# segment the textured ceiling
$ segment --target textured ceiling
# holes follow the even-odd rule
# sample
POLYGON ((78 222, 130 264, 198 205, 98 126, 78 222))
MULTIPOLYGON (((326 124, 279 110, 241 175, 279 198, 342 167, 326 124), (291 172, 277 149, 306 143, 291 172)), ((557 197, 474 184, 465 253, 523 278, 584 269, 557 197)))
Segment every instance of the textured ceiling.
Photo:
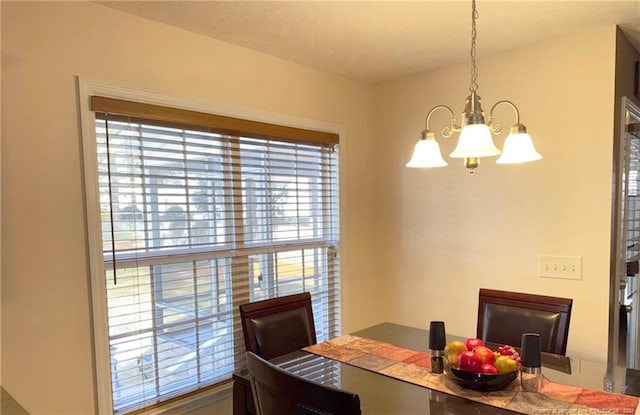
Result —
MULTIPOLYGON (((438 1, 177 1, 99 1, 103 5, 278 57, 367 82, 379 82, 469 59, 471 15, 471 1, 438 1)), ((478 0, 478 57, 605 25, 619 24, 640 50, 640 0, 630 1, 568 1, 478 0)))

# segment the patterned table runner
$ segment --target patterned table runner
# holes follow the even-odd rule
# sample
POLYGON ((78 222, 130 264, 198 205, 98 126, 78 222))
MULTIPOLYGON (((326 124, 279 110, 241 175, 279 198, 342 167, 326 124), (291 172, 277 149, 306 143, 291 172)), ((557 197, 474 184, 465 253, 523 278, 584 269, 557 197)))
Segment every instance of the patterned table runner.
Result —
POLYGON ((560 414, 640 414, 639 399, 636 397, 554 383, 544 378, 540 393, 523 392, 518 379, 502 390, 491 392, 481 392, 463 388, 444 376, 430 373, 430 355, 425 352, 420 352, 395 346, 390 344, 351 335, 345 335, 334 339, 304 348, 308 352, 414 384, 474 401, 531 415, 560 414))

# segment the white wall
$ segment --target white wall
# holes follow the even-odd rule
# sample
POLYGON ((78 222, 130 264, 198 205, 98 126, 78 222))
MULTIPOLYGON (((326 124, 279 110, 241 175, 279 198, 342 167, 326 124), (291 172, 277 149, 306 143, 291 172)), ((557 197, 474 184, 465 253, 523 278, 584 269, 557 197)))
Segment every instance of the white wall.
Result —
MULTIPOLYGON (((568 353, 604 361, 607 354, 610 226, 615 44, 615 26, 610 26, 479 60, 479 91, 486 112, 499 99, 509 99, 519 106, 522 123, 526 125, 544 159, 528 165, 495 165, 495 159, 483 159, 475 175, 469 176, 459 159, 448 159, 457 139, 439 139, 442 151, 449 162, 448 168, 424 170, 404 168, 422 129, 427 111, 436 104, 446 104, 461 112, 469 86, 469 62, 383 84, 376 88, 376 186, 378 192, 376 264, 380 292, 386 293, 384 313, 392 321, 423 327, 431 320, 444 319, 450 332, 475 337, 478 289, 482 287, 574 298, 568 353), (584 257, 582 281, 538 278, 538 258, 540 254, 584 257)), ((510 109, 504 108, 495 113, 507 129, 515 120, 510 109)), ((438 113, 430 120, 437 131, 449 120, 445 113, 438 113)), ((500 148, 503 144, 504 136, 495 141, 500 148)))
MULTIPOLYGON (((87 414, 96 413, 90 297, 82 172, 81 144, 75 75, 168 95, 205 100, 230 107, 320 121, 343 126, 347 136, 341 143, 342 261, 343 277, 343 330, 349 331, 378 322, 379 318, 366 304, 375 294, 375 285, 370 282, 373 274, 373 180, 369 172, 373 155, 369 141, 372 135, 372 87, 127 14, 89 2, 2 2, 2 225, 2 384, 30 414, 87 414)), ((215 407, 228 409, 229 401, 215 407)))

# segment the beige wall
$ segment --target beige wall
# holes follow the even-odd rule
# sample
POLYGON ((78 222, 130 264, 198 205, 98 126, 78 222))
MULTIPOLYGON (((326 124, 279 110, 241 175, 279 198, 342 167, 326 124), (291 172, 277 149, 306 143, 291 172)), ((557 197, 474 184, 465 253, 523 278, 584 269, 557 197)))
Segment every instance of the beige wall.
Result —
MULTIPOLYGON (((495 165, 495 159, 483 159, 475 175, 469 176, 459 160, 447 158, 457 140, 440 138, 442 150, 450 164, 448 168, 425 170, 403 168, 424 125, 425 113, 436 104, 446 104, 461 112, 469 83, 469 64, 465 63, 380 85, 375 94, 376 160, 375 180, 378 192, 376 218, 376 251, 379 292, 385 293, 385 316, 392 321, 423 327, 432 319, 444 319, 450 332, 475 337, 478 291, 480 287, 529 292, 574 298, 574 304, 568 347, 568 353, 605 361, 607 354, 610 227, 615 45, 616 27, 611 26, 497 55, 479 58, 479 91, 487 112, 498 99, 510 99, 519 106, 522 121, 527 127, 544 159, 528 165, 495 165), (538 278, 538 258, 540 254, 583 256, 583 276, 581 281, 538 278)), ((511 111, 505 108, 495 114, 507 127, 515 121, 511 111)), ((444 126, 448 118, 443 112, 432 118, 432 126, 444 126)), ((495 141, 500 148, 505 136, 495 141)))
MULTIPOLYGON (((443 102, 460 111, 467 92, 469 67, 464 63, 372 87, 105 8, 92 3, 32 3, 2 2, 2 253, 2 384, 32 414, 87 414, 96 412, 81 153, 75 75, 165 94, 206 100, 219 104, 342 125, 347 135, 341 144, 343 307, 343 330, 349 332, 384 319, 423 327, 432 319, 445 319, 450 332, 473 335, 479 286, 574 297, 575 302, 568 352, 602 360, 606 357, 608 303, 611 172, 613 126, 615 27, 608 27, 479 60, 479 88, 487 110, 496 100, 506 98, 516 102, 544 160, 525 166, 498 166, 486 159, 473 178, 455 160, 449 168, 427 171, 404 169, 429 107, 443 102), (539 254, 583 256, 583 278, 580 282, 537 278, 539 254)), ((228 399, 212 408, 212 413, 231 413, 228 399)), ((454 140, 440 140, 445 154, 453 150, 454 140)), ((500 109, 499 116, 508 127, 513 115, 500 109)))
POLYGON ((350 331, 379 321, 376 312, 358 300, 375 297, 375 284, 371 283, 373 272, 373 212, 372 149, 368 142, 372 134, 372 87, 133 16, 87 2, 2 2, 2 235, 2 385, 32 414, 89 414, 95 412, 94 373, 83 187, 80 131, 75 75, 165 94, 203 100, 244 109, 326 122, 343 126, 346 135, 341 143, 342 248, 343 286, 343 330, 350 331))

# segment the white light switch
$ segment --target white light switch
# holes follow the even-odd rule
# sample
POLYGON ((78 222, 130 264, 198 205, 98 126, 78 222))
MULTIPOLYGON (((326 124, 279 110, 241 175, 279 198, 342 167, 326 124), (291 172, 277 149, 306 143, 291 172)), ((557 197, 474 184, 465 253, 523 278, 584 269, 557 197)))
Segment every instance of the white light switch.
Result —
POLYGON ((582 257, 566 256, 540 256, 539 273, 540 277, 581 280, 582 278, 582 257))

